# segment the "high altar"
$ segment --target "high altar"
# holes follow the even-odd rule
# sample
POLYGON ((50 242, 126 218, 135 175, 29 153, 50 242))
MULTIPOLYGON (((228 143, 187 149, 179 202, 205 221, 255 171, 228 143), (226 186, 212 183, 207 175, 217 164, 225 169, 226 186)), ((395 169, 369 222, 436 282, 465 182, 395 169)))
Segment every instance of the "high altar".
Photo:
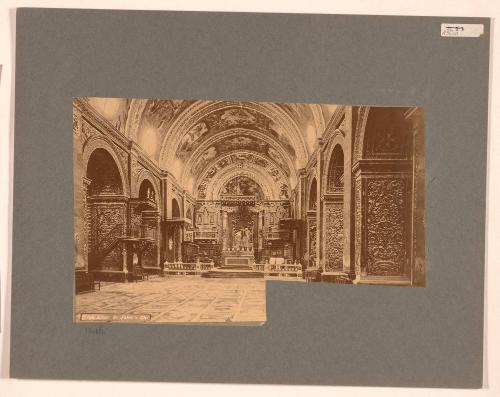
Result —
POLYGON ((253 203, 253 198, 249 198, 249 202, 242 201, 239 195, 235 203, 235 197, 226 201, 222 213, 222 244, 221 261, 223 266, 249 266, 253 265, 255 261, 254 246, 254 238, 253 240, 254 231, 258 226, 256 221, 257 213, 250 208, 253 203), (228 206, 227 204, 233 204, 228 206))
POLYGON ((193 239, 188 243, 184 243, 183 261, 206 261, 213 260, 216 266, 250 267, 256 263, 263 263, 277 257, 291 262, 294 258, 292 234, 281 229, 280 222, 290 216, 290 202, 286 200, 269 200, 260 187, 248 178, 240 176, 235 179, 231 179, 220 190, 213 188, 219 193, 212 195, 206 200, 198 200, 195 212, 195 220, 193 226, 193 239))

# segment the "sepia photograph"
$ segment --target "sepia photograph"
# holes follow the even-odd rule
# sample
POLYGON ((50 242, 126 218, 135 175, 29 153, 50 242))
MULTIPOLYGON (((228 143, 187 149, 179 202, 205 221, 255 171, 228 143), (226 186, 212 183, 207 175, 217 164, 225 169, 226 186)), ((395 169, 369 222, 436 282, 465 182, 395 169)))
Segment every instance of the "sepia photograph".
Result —
POLYGON ((424 111, 418 106, 374 106, 205 100, 103 98, 73 97, 73 143, 75 275, 74 284, 74 321, 79 322, 99 322, 258 325, 266 322, 265 280, 310 283, 373 285, 377 288, 403 286, 426 287, 424 207, 424 111))

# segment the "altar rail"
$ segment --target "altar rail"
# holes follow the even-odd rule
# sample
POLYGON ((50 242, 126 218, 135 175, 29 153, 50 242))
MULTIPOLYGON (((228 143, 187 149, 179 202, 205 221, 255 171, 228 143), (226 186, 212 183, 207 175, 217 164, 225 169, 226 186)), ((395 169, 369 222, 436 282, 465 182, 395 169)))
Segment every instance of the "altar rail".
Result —
POLYGON ((211 263, 193 262, 194 263, 180 262, 165 262, 164 274, 177 275, 201 275, 202 273, 210 271, 215 269, 215 265, 211 263))
POLYGON ((263 272, 265 276, 274 277, 291 277, 302 278, 302 265, 292 264, 254 264, 253 267, 254 271, 258 271, 263 272))
MULTIPOLYGON (((169 275, 187 275, 198 276, 206 272, 216 270, 215 265, 211 263, 193 262, 189 263, 185 262, 165 262, 164 270, 164 274, 169 275)), ((264 277, 289 277, 302 278, 302 266, 294 264, 252 264, 252 271, 264 273, 264 277)))

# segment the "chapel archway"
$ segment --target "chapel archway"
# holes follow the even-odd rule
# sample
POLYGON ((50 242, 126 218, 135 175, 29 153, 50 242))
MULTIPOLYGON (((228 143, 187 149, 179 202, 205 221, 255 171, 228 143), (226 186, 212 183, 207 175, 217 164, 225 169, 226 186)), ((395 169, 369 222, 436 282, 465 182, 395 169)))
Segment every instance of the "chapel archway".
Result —
POLYGON ((148 200, 155 204, 155 206, 157 201, 156 194, 153 184, 147 179, 144 179, 141 183, 139 190, 139 198, 144 200, 148 200))
POLYGON ((89 158, 86 173, 86 177, 90 180, 89 191, 89 195, 93 196, 100 195, 119 195, 123 194, 123 187, 120 174, 118 167, 110 153, 106 149, 98 148, 93 151, 89 158))
POLYGON ((334 272, 339 272, 343 270, 343 255, 344 233, 344 156, 341 144, 336 144, 330 156, 326 181, 326 193, 323 200, 324 238, 323 250, 324 248, 325 271, 334 272))
POLYGON ((179 204, 176 198, 172 198, 171 203, 171 219, 172 221, 169 235, 170 234, 168 242, 169 255, 169 259, 175 261, 182 261, 182 238, 183 240, 182 231, 183 231, 181 218, 182 216, 179 204))
POLYGON ((316 211, 317 207, 317 179, 314 177, 310 185, 308 199, 308 210, 311 211, 316 211))
POLYGON ((181 216, 181 214, 179 205, 178 201, 174 198, 172 200, 172 218, 180 218, 181 216))
POLYGON ((307 242, 308 240, 307 249, 307 253, 305 259, 309 267, 315 267, 317 263, 317 203, 317 181, 316 177, 313 177, 308 190, 307 207, 307 242))
POLYGON ((411 279, 412 258, 411 252, 412 230, 408 225, 412 225, 412 207, 413 187, 412 176, 414 172, 412 163, 413 141, 413 130, 408 116, 410 108, 400 107, 371 107, 367 113, 364 130, 358 132, 356 145, 361 153, 360 163, 353 165, 356 170, 355 181, 355 241, 356 265, 363 278, 384 277, 393 277, 411 279))
POLYGON ((117 240, 124 235, 126 228, 125 222, 126 216, 126 205, 123 193, 124 189, 120 172, 113 156, 105 148, 97 148, 90 155, 87 163, 86 176, 89 185, 87 191, 86 206, 87 204, 86 216, 89 233, 88 240, 89 244, 88 255, 89 271, 101 270, 105 267, 114 270, 121 270, 122 264, 121 250, 117 240))

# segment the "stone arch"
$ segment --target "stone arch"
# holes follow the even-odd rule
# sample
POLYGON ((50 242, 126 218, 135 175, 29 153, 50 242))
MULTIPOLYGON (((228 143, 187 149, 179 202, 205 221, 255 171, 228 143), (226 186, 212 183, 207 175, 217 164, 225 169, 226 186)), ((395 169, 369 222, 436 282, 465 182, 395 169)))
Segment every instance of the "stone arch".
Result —
POLYGON ((171 202, 172 208, 172 210, 171 215, 172 213, 172 218, 180 218, 181 216, 181 210, 178 202, 176 198, 172 198, 171 202))
POLYGON ((307 210, 316 210, 317 208, 317 197, 318 199, 317 190, 317 180, 316 176, 314 176, 311 181, 309 185, 308 192, 307 206, 307 210))
POLYGON ((137 176, 136 181, 134 185, 135 185, 134 197, 139 197, 140 189, 141 184, 145 181, 149 181, 153 187, 156 199, 157 205, 160 205, 161 196, 160 195, 160 190, 155 177, 154 176, 149 170, 143 169, 142 169, 137 176))
POLYGON ((268 169, 277 169, 283 179, 289 181, 290 186, 296 186, 297 178, 295 169, 290 170, 287 163, 283 165, 278 162, 274 159, 268 156, 262 154, 256 151, 246 150, 233 150, 215 158, 211 162, 206 165, 204 170, 195 179, 194 186, 197 186, 202 181, 211 173, 215 171, 219 172, 232 165, 238 164, 238 162, 247 164, 259 164, 260 167, 268 169), (246 160, 237 159, 242 157, 246 160), (290 174, 286 174, 288 170, 290 174))
POLYGON ((160 153, 159 164, 163 166, 174 161, 175 150, 170 150, 177 147, 185 133, 204 117, 211 113, 227 107, 241 106, 260 113, 273 120, 276 120, 285 130, 289 131, 292 143, 297 156, 297 160, 300 167, 306 164, 308 157, 308 153, 307 146, 298 126, 292 118, 282 109, 278 105, 270 103, 248 102, 242 103, 238 102, 224 101, 211 102, 207 105, 206 101, 199 101, 192 105, 182 113, 170 127, 162 143, 160 153))
POLYGON ((327 170, 327 178, 326 182, 325 187, 327 193, 332 193, 343 190, 344 182, 343 183, 344 171, 344 154, 341 145, 337 144, 334 148, 331 156, 327 170))
POLYGON ((364 137, 365 133, 366 126, 370 110, 370 106, 361 106, 358 110, 358 116, 354 136, 353 165, 359 162, 362 158, 364 137))
POLYGON ((83 163, 86 179, 90 184, 85 194, 85 229, 89 232, 85 237, 89 247, 85 250, 88 256, 88 271, 99 270, 103 265, 101 255, 106 255, 106 266, 118 271, 122 269, 122 253, 120 247, 111 245, 120 237, 124 235, 127 221, 126 201, 129 194, 128 185, 118 157, 110 144, 103 139, 90 139, 84 148, 83 157, 83 163), (112 250, 103 254, 106 249, 112 250), (87 202, 91 197, 92 203, 87 202), (113 198, 110 203, 109 196, 113 198))
POLYGON ((246 176, 253 180, 260 185, 267 199, 278 200, 280 195, 279 188, 276 183, 268 173, 267 171, 258 167, 248 167, 244 168, 239 164, 235 164, 234 166, 228 167, 218 176, 216 180, 211 182, 208 186, 206 194, 206 199, 216 199, 217 194, 228 181, 238 176, 246 176))
POLYGON ((98 148, 93 150, 88 160, 86 170, 86 176, 90 181, 89 191, 90 195, 122 195, 124 190, 123 184, 118 167, 110 153, 106 149, 98 148))
POLYGON ((155 190, 154 186, 149 179, 145 178, 141 183, 139 189, 138 197, 142 199, 150 199, 156 202, 157 202, 156 190, 155 190))
POLYGON ((345 153, 346 151, 344 145, 345 145, 344 136, 343 132, 339 129, 336 129, 332 135, 328 139, 327 145, 325 149, 324 155, 325 161, 325 168, 326 172, 323 172, 321 177, 322 187, 322 194, 328 193, 328 180, 329 172, 331 168, 334 157, 334 149, 341 150, 343 155, 344 163, 344 175, 349 175, 349 170, 345 168, 347 167, 345 153))
POLYGON ((413 143, 412 130, 407 118, 407 107, 360 107, 358 115, 358 120, 355 137, 355 149, 353 167, 355 171, 355 260, 356 272, 362 277, 404 277, 411 283, 412 256, 411 249, 413 238, 411 229, 406 226, 412 223, 412 201, 413 191, 412 178, 413 172, 410 154, 413 143))
MULTIPOLYGON (((233 194, 229 192, 227 193, 223 190, 228 188, 232 184, 234 188, 236 185, 241 186, 241 180, 249 182, 254 186, 252 186, 256 191, 253 193, 258 197, 256 198, 261 200, 265 199, 265 196, 263 190, 260 184, 253 179, 247 176, 237 175, 232 178, 227 179, 226 183, 222 186, 217 196, 220 197, 224 194, 233 194)), ((242 190, 239 194, 244 195, 242 190)))
POLYGON ((127 182, 127 174, 124 169, 123 165, 120 160, 112 144, 108 142, 106 138, 100 137, 94 137, 96 138, 91 138, 84 144, 83 149, 83 154, 82 161, 84 174, 86 174, 89 160, 93 152, 97 149, 104 149, 112 157, 120 175, 122 186, 124 196, 130 196, 130 188, 127 182))
POLYGON ((404 112, 409 108, 401 107, 372 107, 367 119, 364 130, 361 155, 363 159, 406 159, 410 151, 412 142, 412 134, 407 132, 412 131, 404 112))
POLYGON ((406 107, 360 107, 358 111, 358 119, 355 131, 355 137, 353 159, 353 164, 357 164, 360 160, 370 158, 406 158, 410 150, 410 136, 406 137, 401 134, 408 129, 409 129, 405 115, 406 107), (408 143, 404 140, 408 137, 408 143))
POLYGON ((333 141, 329 149, 326 166, 326 171, 323 180, 323 190, 324 192, 322 206, 322 227, 323 243, 321 248, 324 262, 324 270, 328 272, 339 272, 343 271, 344 263, 344 237, 345 233, 344 228, 344 184, 343 179, 344 175, 349 175, 349 171, 346 167, 343 147, 341 141, 337 139, 333 141))
POLYGON ((138 131, 140 124, 141 118, 147 103, 147 99, 132 99, 130 104, 129 109, 128 115, 125 127, 125 136, 133 141, 137 142, 137 137, 138 131))
MULTIPOLYGON (((272 196, 278 199, 282 190, 285 188, 289 196, 291 187, 289 179, 279 166, 269 159, 265 158, 266 165, 265 166, 260 163, 254 162, 246 162, 236 161, 231 163, 229 162, 222 169, 214 165, 206 170, 194 183, 194 194, 198 195, 198 198, 205 198, 208 196, 206 193, 205 197, 199 197, 200 188, 208 192, 208 188, 229 172, 236 170, 252 171, 259 177, 261 184, 268 192, 266 195, 270 197, 272 196)), ((239 152, 231 152, 226 156, 222 157, 220 161, 239 152)), ((241 154, 247 154, 250 152, 242 151, 241 154)), ((262 155, 260 159, 265 159, 262 155)))
MULTIPOLYGON (((179 182, 184 185, 188 179, 189 179, 192 167, 194 163, 205 151, 218 142, 222 140, 228 139, 236 135, 244 137, 252 137, 268 144, 273 149, 277 151, 286 164, 289 171, 290 171, 292 180, 296 181, 296 166, 289 153, 281 147, 281 144, 271 137, 261 132, 251 130, 242 128, 237 128, 224 131, 208 138, 194 150, 187 162, 186 162, 179 182)), ((216 161, 224 157, 226 153, 221 156, 217 156, 216 161)))

